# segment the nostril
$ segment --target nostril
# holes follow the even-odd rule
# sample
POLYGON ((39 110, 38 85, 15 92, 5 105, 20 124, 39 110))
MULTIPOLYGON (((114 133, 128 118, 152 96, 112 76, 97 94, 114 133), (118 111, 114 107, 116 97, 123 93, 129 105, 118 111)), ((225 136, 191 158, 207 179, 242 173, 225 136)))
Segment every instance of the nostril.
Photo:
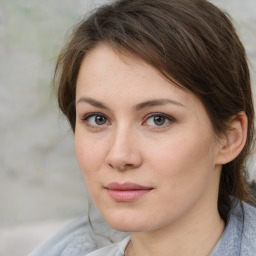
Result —
POLYGON ((120 143, 120 139, 118 144, 116 139, 116 144, 111 147, 107 153, 105 159, 105 163, 109 168, 122 171, 123 170, 133 169, 138 167, 141 165, 142 161, 140 152, 133 147, 126 145, 129 143, 120 143))
POLYGON ((121 170, 121 171, 134 168, 135 166, 132 164, 130 164, 118 162, 119 163, 109 163, 108 165, 112 168, 117 170, 121 170))

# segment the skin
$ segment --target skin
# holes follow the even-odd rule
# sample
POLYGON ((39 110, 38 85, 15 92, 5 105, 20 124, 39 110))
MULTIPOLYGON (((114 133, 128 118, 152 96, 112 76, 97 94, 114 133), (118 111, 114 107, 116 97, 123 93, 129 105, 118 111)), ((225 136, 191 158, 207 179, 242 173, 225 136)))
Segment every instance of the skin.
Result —
POLYGON ((82 62, 79 72, 76 91, 76 109, 77 115, 75 133, 75 145, 77 158, 92 198, 94 202, 106 220, 113 228, 123 231, 128 231, 131 235, 131 243, 127 251, 127 255, 208 255, 222 234, 224 226, 217 209, 217 202, 219 181, 223 159, 222 150, 226 141, 218 139, 214 133, 208 116, 204 107, 199 99, 193 94, 175 86, 155 69, 149 65, 133 56, 119 54, 106 45, 101 44, 89 52, 82 62), (112 182, 124 183, 129 182, 152 188, 149 192, 135 200, 127 202, 119 202, 110 197, 105 187, 112 182), (147 101, 164 100, 153 104, 143 104, 147 101), (161 125, 157 125, 153 116, 157 116, 160 121, 161 125), (100 122, 95 122, 95 112, 100 122), (167 116, 159 119, 159 113, 167 116))

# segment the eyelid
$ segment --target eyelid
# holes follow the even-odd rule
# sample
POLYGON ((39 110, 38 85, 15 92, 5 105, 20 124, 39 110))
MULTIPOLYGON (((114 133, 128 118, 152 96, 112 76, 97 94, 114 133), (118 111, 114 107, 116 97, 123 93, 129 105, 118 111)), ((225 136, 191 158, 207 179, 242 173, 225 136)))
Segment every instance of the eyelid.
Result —
POLYGON ((83 115, 84 116, 80 119, 84 121, 93 116, 98 116, 96 115, 101 116, 102 116, 107 119, 109 118, 104 114, 99 112, 90 112, 90 113, 83 115))
POLYGON ((92 128, 99 129, 105 127, 105 126, 110 124, 111 123, 109 119, 105 114, 98 112, 90 112, 90 113, 83 115, 83 118, 82 116, 81 121, 85 123, 87 126, 92 128), (106 123, 102 125, 93 125, 88 122, 88 119, 94 116, 101 116, 105 118, 106 119, 106 123))
MULTIPOLYGON (((175 118, 169 115, 159 112, 153 112, 155 113, 151 113, 147 115, 146 115, 144 119, 145 119, 145 121, 143 121, 143 125, 149 118, 159 116, 166 118, 169 122, 175 122, 176 120, 175 118)), ((166 124, 162 126, 155 126, 159 128, 167 126, 166 124)))
MULTIPOLYGON (((104 114, 100 112, 91 112, 82 116, 81 121, 86 123, 87 126, 94 128, 102 128, 107 125, 111 124, 111 122, 108 117, 104 114), (106 118, 106 123, 102 125, 93 125, 86 121, 90 118, 94 116, 101 116, 105 118, 106 118)), ((159 126, 154 126, 159 129, 162 127, 163 128, 165 127, 176 121, 177 120, 173 117, 167 114, 160 112, 152 112, 154 113, 150 113, 145 116, 142 125, 147 126, 153 126, 151 125, 147 125, 146 123, 150 118, 158 116, 165 118, 168 122, 169 123, 159 126)))

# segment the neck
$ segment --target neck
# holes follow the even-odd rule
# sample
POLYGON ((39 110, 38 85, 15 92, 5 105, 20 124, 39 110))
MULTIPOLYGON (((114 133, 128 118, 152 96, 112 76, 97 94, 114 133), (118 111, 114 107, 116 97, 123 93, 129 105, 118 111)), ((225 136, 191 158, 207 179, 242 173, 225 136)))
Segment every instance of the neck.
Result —
POLYGON ((223 233, 224 227, 224 222, 220 217, 216 206, 215 212, 210 206, 210 208, 206 207, 206 208, 189 216, 186 216, 180 220, 160 229, 147 232, 135 232, 130 234, 131 238, 131 242, 128 247, 126 255, 131 256, 135 256, 139 255, 150 256, 156 255, 165 256, 175 255, 176 256, 188 256, 192 255, 203 256, 207 256, 213 249, 223 233))

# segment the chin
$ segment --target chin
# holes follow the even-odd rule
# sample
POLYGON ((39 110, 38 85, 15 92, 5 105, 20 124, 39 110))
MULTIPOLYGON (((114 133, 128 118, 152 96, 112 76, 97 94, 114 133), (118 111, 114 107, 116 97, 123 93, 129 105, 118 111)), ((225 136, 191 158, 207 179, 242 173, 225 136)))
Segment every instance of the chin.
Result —
POLYGON ((114 229, 123 232, 138 232, 142 231, 146 229, 146 223, 142 223, 139 219, 139 218, 132 217, 131 215, 127 214, 121 214, 119 215, 112 212, 109 215, 103 214, 103 216, 108 225, 114 229))

